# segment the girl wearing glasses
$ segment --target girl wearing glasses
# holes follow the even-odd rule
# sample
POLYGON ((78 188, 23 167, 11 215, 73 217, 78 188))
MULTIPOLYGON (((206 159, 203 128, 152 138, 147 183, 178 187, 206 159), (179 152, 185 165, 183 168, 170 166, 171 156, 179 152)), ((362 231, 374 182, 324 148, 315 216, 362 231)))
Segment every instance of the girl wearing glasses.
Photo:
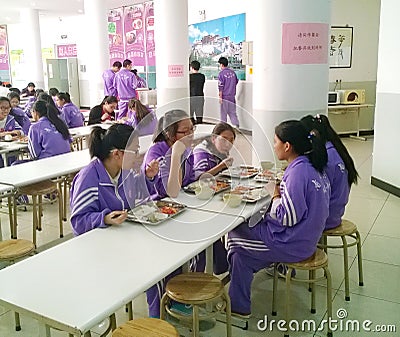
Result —
POLYGON ((157 119, 155 114, 153 110, 144 105, 137 99, 131 99, 128 104, 128 113, 126 118, 125 123, 132 126, 138 130, 140 136, 153 134, 157 126, 157 119))
POLYGON ((136 199, 146 199, 149 195, 148 191, 156 181, 159 166, 156 160, 149 162, 143 175, 137 174, 132 168, 125 169, 127 163, 135 165, 139 159, 139 143, 138 138, 132 127, 124 124, 114 124, 107 130, 97 126, 93 127, 89 140, 89 152, 93 159, 88 166, 82 169, 75 177, 72 184, 70 196, 71 212, 71 224, 75 235, 79 235, 95 228, 121 224, 127 217, 127 209, 134 208, 136 199))
POLYGON ((69 128, 79 127, 84 125, 84 117, 77 106, 74 105, 71 101, 69 93, 65 92, 59 92, 56 97, 56 104, 61 110, 61 117, 65 122, 69 128))
POLYGON ((31 122, 28 115, 19 107, 20 101, 20 96, 15 92, 9 92, 7 96, 9 98, 11 106, 10 115, 14 116, 14 117, 16 121, 21 127, 24 133, 24 134, 28 134, 29 129, 31 125, 31 122))
MULTIPOLYGON (((155 185, 158 200, 166 196, 176 197, 181 187, 189 184, 195 180, 193 165, 193 157, 191 154, 191 145, 193 141, 193 137, 194 127, 187 113, 182 110, 172 110, 165 113, 165 115, 159 119, 157 129, 153 137, 153 144, 146 153, 142 167, 142 171, 154 160, 160 163, 160 169, 158 175, 159 178, 155 185)), ((164 287, 170 278, 181 272, 180 267, 177 270, 170 274, 164 279, 148 289, 146 293, 150 317, 160 317, 160 301, 164 287)))

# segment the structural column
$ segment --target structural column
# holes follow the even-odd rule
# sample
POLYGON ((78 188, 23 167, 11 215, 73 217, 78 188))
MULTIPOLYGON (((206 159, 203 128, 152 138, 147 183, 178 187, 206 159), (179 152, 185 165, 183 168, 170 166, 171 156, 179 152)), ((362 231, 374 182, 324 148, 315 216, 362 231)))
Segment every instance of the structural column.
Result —
POLYGON ((85 26, 81 31, 86 32, 87 52, 91 57, 87 59, 87 69, 89 77, 89 85, 90 107, 100 104, 100 103, 104 97, 102 74, 105 70, 109 68, 109 50, 107 24, 107 9, 105 0, 84 0, 85 22, 85 26))
POLYGON ((26 83, 31 82, 35 83, 36 88, 45 88, 42 56, 39 17, 38 9, 27 8, 21 9, 21 21, 25 27, 24 32, 24 44, 25 74, 26 83))
POLYGON ((257 163, 260 159, 267 160, 274 160, 273 145, 274 127, 284 120, 293 119, 298 119, 307 114, 327 113, 327 97, 329 81, 328 42, 331 9, 329 0, 316 1, 312 0, 255 0, 251 8, 249 22, 258 26, 253 39, 253 64, 254 68, 253 85, 253 142, 255 149, 252 162, 257 163))
POLYGON ((162 114, 167 110, 171 108, 181 108, 188 112, 189 103, 188 99, 189 95, 189 52, 188 29, 188 5, 187 0, 154 0, 155 24, 156 62, 157 98, 157 114, 162 114))

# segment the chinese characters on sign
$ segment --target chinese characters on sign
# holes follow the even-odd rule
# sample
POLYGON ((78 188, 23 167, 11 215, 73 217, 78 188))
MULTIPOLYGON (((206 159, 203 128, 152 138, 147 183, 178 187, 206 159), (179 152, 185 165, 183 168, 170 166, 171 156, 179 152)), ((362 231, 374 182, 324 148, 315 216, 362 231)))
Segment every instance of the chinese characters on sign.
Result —
POLYGON ((77 51, 76 44, 69 44, 67 45, 57 45, 57 58, 64 58, 77 57, 77 51))
POLYGON ((330 33, 329 56, 329 63, 331 68, 351 68, 352 51, 353 27, 337 27, 333 26, 330 33))
POLYGON ((184 75, 184 66, 182 65, 168 65, 168 77, 183 77, 184 75))
POLYGON ((328 62, 328 28, 329 28, 328 24, 318 23, 282 23, 282 64, 323 64, 328 62))

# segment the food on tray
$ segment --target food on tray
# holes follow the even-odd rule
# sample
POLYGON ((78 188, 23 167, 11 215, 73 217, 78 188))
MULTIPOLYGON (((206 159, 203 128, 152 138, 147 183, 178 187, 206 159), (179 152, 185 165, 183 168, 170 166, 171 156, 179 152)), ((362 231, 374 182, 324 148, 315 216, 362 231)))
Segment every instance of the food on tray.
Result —
POLYGON ((186 206, 175 202, 157 201, 153 201, 143 205, 138 206, 128 212, 128 220, 139 222, 146 224, 157 224, 168 218, 173 216, 184 210, 186 206))
POLYGON ((178 210, 176 208, 169 206, 164 206, 160 208, 161 213, 167 214, 169 215, 176 214, 178 210))
POLYGON ((198 181, 192 183, 185 187, 184 186, 184 190, 195 193, 197 189, 201 188, 201 185, 204 185, 212 189, 216 193, 226 190, 230 188, 230 182, 227 180, 209 180, 208 182, 203 180, 202 182, 198 181))

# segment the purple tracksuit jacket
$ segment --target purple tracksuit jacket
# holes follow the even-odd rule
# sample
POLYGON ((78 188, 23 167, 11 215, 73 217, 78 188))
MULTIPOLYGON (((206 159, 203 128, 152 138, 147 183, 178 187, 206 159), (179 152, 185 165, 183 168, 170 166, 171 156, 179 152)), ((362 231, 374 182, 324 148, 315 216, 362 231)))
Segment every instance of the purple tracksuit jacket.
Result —
POLYGON ((102 76, 104 84, 104 95, 107 96, 117 96, 117 91, 115 87, 114 86, 114 82, 115 74, 113 70, 109 69, 103 72, 102 76))
POLYGON ((346 205, 349 199, 350 187, 348 183, 348 172, 342 159, 332 143, 327 141, 326 146, 328 156, 328 162, 325 170, 331 185, 331 195, 329 207, 329 215, 326 221, 325 229, 329 229, 334 228, 340 225, 342 217, 344 213, 346 205))
POLYGON ((28 101, 26 103, 23 109, 24 113, 26 113, 30 119, 32 117, 31 110, 34 103, 36 102, 37 98, 34 96, 30 96, 28 101))
POLYGON ((329 214, 330 184, 326 173, 321 174, 313 168, 307 157, 299 156, 288 165, 280 186, 281 198, 275 199, 272 204, 270 212, 251 229, 246 222, 230 232, 228 236, 228 260, 230 268, 231 278, 229 293, 232 303, 232 312, 249 313, 251 309, 250 294, 251 285, 253 278, 253 273, 268 266, 274 262, 296 262, 308 258, 315 252, 317 244, 325 227, 325 222, 329 214))
MULTIPOLYGON (((160 199, 167 196, 166 190, 166 186, 170 170, 171 154, 171 147, 164 141, 162 142, 154 143, 146 153, 141 170, 144 172, 145 166, 154 159, 159 160, 159 174, 154 186, 158 195, 156 199, 160 199)), ((160 301, 167 283, 169 279, 178 274, 181 273, 181 268, 179 268, 173 272, 147 290, 146 294, 149 308, 149 317, 160 317, 160 301)), ((183 175, 182 186, 185 186, 194 181, 193 160, 190 149, 186 149, 182 157, 183 165, 183 175)))
MULTIPOLYGON (((0 128, 0 132, 6 131, 10 131, 17 130, 23 131, 21 127, 16 121, 14 117, 10 114, 8 114, 6 120, 5 124, 3 128, 0 128)), ((9 159, 7 161, 9 166, 10 164, 16 160, 16 156, 12 156, 7 158, 9 159)), ((3 167, 4 167, 4 163, 3 158, 4 157, 0 156, 0 168, 3 167)))
POLYGON ((57 130, 53 124, 49 121, 47 117, 41 117, 36 123, 32 124, 28 134, 28 146, 32 159, 40 159, 57 155, 70 152, 71 151, 70 144, 70 139, 64 139, 62 135, 57 130))
MULTIPOLYGON (((201 174, 211 169, 220 163, 222 159, 226 156, 221 154, 219 156, 213 153, 209 147, 207 140, 205 140, 196 146, 193 151, 195 176, 197 180, 201 174)), ((226 251, 223 238, 222 238, 213 244, 213 266, 215 274, 222 274, 228 270, 227 251, 226 251)), ((191 270, 198 272, 205 272, 206 258, 205 250, 198 255, 193 258, 190 262, 191 270)))
POLYGON ((149 112, 141 122, 138 122, 137 118, 136 117, 136 112, 134 111, 129 110, 127 115, 128 119, 125 123, 126 124, 130 125, 139 131, 139 136, 150 135, 152 135, 154 132, 157 126, 158 121, 154 111, 149 108, 147 108, 149 112))
POLYGON ((134 73, 125 68, 123 68, 115 75, 113 85, 116 88, 119 99, 120 99, 119 104, 119 112, 117 117, 116 115, 116 120, 120 119, 126 116, 128 111, 128 101, 133 98, 137 97, 136 89, 138 85, 137 79, 134 73))
POLYGON ((222 98, 223 100, 220 109, 221 117, 221 121, 226 122, 227 120, 227 115, 229 115, 232 124, 238 127, 239 123, 238 118, 236 112, 236 103, 235 99, 236 91, 236 87, 238 82, 238 78, 233 70, 229 68, 225 68, 220 71, 218 78, 218 88, 221 93, 222 91, 222 98))
POLYGON ((28 116, 21 108, 17 107, 13 108, 12 108, 10 112, 11 115, 14 116, 15 120, 21 127, 25 135, 27 135, 30 127, 31 126, 31 122, 28 116))
POLYGON ((79 127, 84 125, 84 117, 82 113, 80 112, 79 108, 72 103, 67 103, 62 107, 61 112, 61 117, 65 122, 69 128, 79 127))
POLYGON ((135 207, 135 199, 147 200, 149 195, 148 190, 154 184, 144 176, 136 174, 133 170, 129 171, 125 171, 120 174, 117 185, 113 184, 103 164, 99 159, 96 158, 91 161, 89 165, 82 169, 75 177, 72 184, 70 196, 71 212, 71 223, 74 234, 79 235, 98 227, 108 227, 104 222, 104 218, 110 211, 129 209, 135 207))

